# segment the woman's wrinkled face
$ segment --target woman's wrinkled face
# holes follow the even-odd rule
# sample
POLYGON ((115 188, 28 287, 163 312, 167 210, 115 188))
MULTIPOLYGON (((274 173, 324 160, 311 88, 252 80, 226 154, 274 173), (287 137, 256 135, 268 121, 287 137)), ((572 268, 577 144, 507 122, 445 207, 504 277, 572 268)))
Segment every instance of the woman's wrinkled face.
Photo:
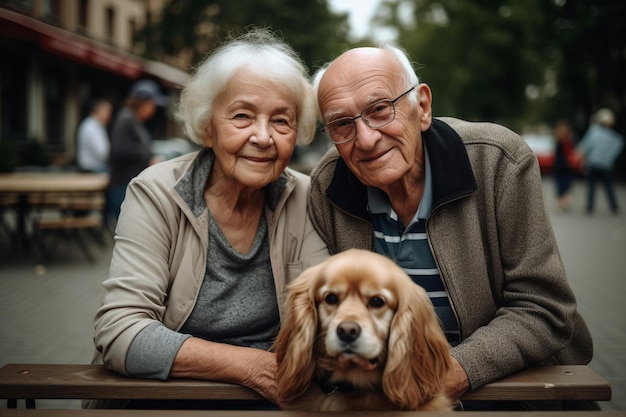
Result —
POLYGON ((288 163, 294 150, 297 134, 297 105, 295 97, 288 88, 246 72, 240 72, 233 77, 215 102, 212 117, 206 131, 204 139, 205 145, 213 149, 215 154, 215 161, 212 175, 222 176, 235 181, 247 187, 260 188, 278 179, 288 163))

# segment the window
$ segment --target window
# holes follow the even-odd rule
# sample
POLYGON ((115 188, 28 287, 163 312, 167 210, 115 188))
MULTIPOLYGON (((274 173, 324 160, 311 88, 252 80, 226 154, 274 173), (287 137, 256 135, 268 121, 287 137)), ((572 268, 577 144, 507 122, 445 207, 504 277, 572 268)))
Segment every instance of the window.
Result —
POLYGON ((45 142, 47 146, 53 149, 63 149, 64 145, 63 139, 64 135, 65 106, 66 98, 66 78, 65 74, 61 69, 49 67, 44 70, 43 76, 45 96, 44 97, 46 110, 45 123, 45 142))
POLYGON ((42 3, 42 15, 44 20, 51 23, 56 24, 60 24, 60 13, 59 0, 44 0, 42 3))
POLYGON ((136 23, 134 19, 130 19, 129 22, 129 28, 128 26, 129 34, 129 50, 133 52, 137 52, 136 44, 135 39, 136 38, 135 34, 137 29, 136 28, 136 23))
POLYGON ((78 0, 78 26, 80 31, 84 34, 87 32, 88 22, 88 4, 89 4, 88 0, 78 0))
POLYGON ((115 15, 115 11, 112 6, 105 9, 105 38, 108 43, 113 44, 114 42, 114 35, 115 15))
POLYGON ((28 75, 27 64, 28 60, 26 56, 6 50, 3 54, 3 58, 0 62, 0 73, 3 75, 0 78, 0 102, 3 104, 0 107, 0 140, 8 140, 14 142, 25 142, 27 138, 27 73, 28 75))

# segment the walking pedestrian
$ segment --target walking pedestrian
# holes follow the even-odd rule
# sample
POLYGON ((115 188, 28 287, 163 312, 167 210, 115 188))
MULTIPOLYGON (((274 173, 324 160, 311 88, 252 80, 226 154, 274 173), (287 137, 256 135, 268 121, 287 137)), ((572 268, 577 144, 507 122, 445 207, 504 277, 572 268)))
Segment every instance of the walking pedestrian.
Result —
POLYGON ((596 182, 600 182, 605 188, 612 213, 617 214, 619 209, 614 189, 613 178, 614 163, 624 147, 624 137, 612 129, 615 122, 614 112, 607 108, 601 108, 593 117, 592 124, 583 137, 578 149, 583 157, 586 168, 587 182, 587 213, 592 214, 594 210, 596 182))
POLYGON ((556 141, 553 171, 553 176, 556 186, 557 200, 556 205, 559 212, 567 212, 570 208, 570 198, 571 186, 574 174, 574 168, 577 158, 573 143, 573 132, 569 123, 565 120, 559 120, 555 125, 555 135, 556 141))

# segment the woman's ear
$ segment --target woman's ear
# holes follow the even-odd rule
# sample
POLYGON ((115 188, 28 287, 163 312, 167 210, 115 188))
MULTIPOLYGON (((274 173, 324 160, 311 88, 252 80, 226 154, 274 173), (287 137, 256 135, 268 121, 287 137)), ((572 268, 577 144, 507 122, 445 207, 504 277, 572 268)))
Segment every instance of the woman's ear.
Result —
POLYGON ((211 121, 208 121, 203 130, 203 137, 202 137, 204 145, 208 148, 212 148, 213 147, 214 135, 214 129, 213 129, 211 121))

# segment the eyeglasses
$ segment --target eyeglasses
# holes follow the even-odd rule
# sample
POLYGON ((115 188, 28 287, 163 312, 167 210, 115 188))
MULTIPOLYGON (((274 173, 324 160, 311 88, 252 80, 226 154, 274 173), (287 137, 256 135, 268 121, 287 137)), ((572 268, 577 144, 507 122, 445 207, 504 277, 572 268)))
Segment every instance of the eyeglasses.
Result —
POLYGON ((392 100, 381 100, 372 104, 367 107, 358 115, 354 117, 343 117, 332 121, 328 123, 321 129, 329 138, 335 144, 341 144, 346 143, 354 139, 357 133, 356 124, 357 119, 362 118, 363 122, 371 128, 376 129, 382 128, 392 122, 395 118, 396 113, 395 108, 395 103, 400 99, 416 88, 418 86, 414 86, 392 100))

